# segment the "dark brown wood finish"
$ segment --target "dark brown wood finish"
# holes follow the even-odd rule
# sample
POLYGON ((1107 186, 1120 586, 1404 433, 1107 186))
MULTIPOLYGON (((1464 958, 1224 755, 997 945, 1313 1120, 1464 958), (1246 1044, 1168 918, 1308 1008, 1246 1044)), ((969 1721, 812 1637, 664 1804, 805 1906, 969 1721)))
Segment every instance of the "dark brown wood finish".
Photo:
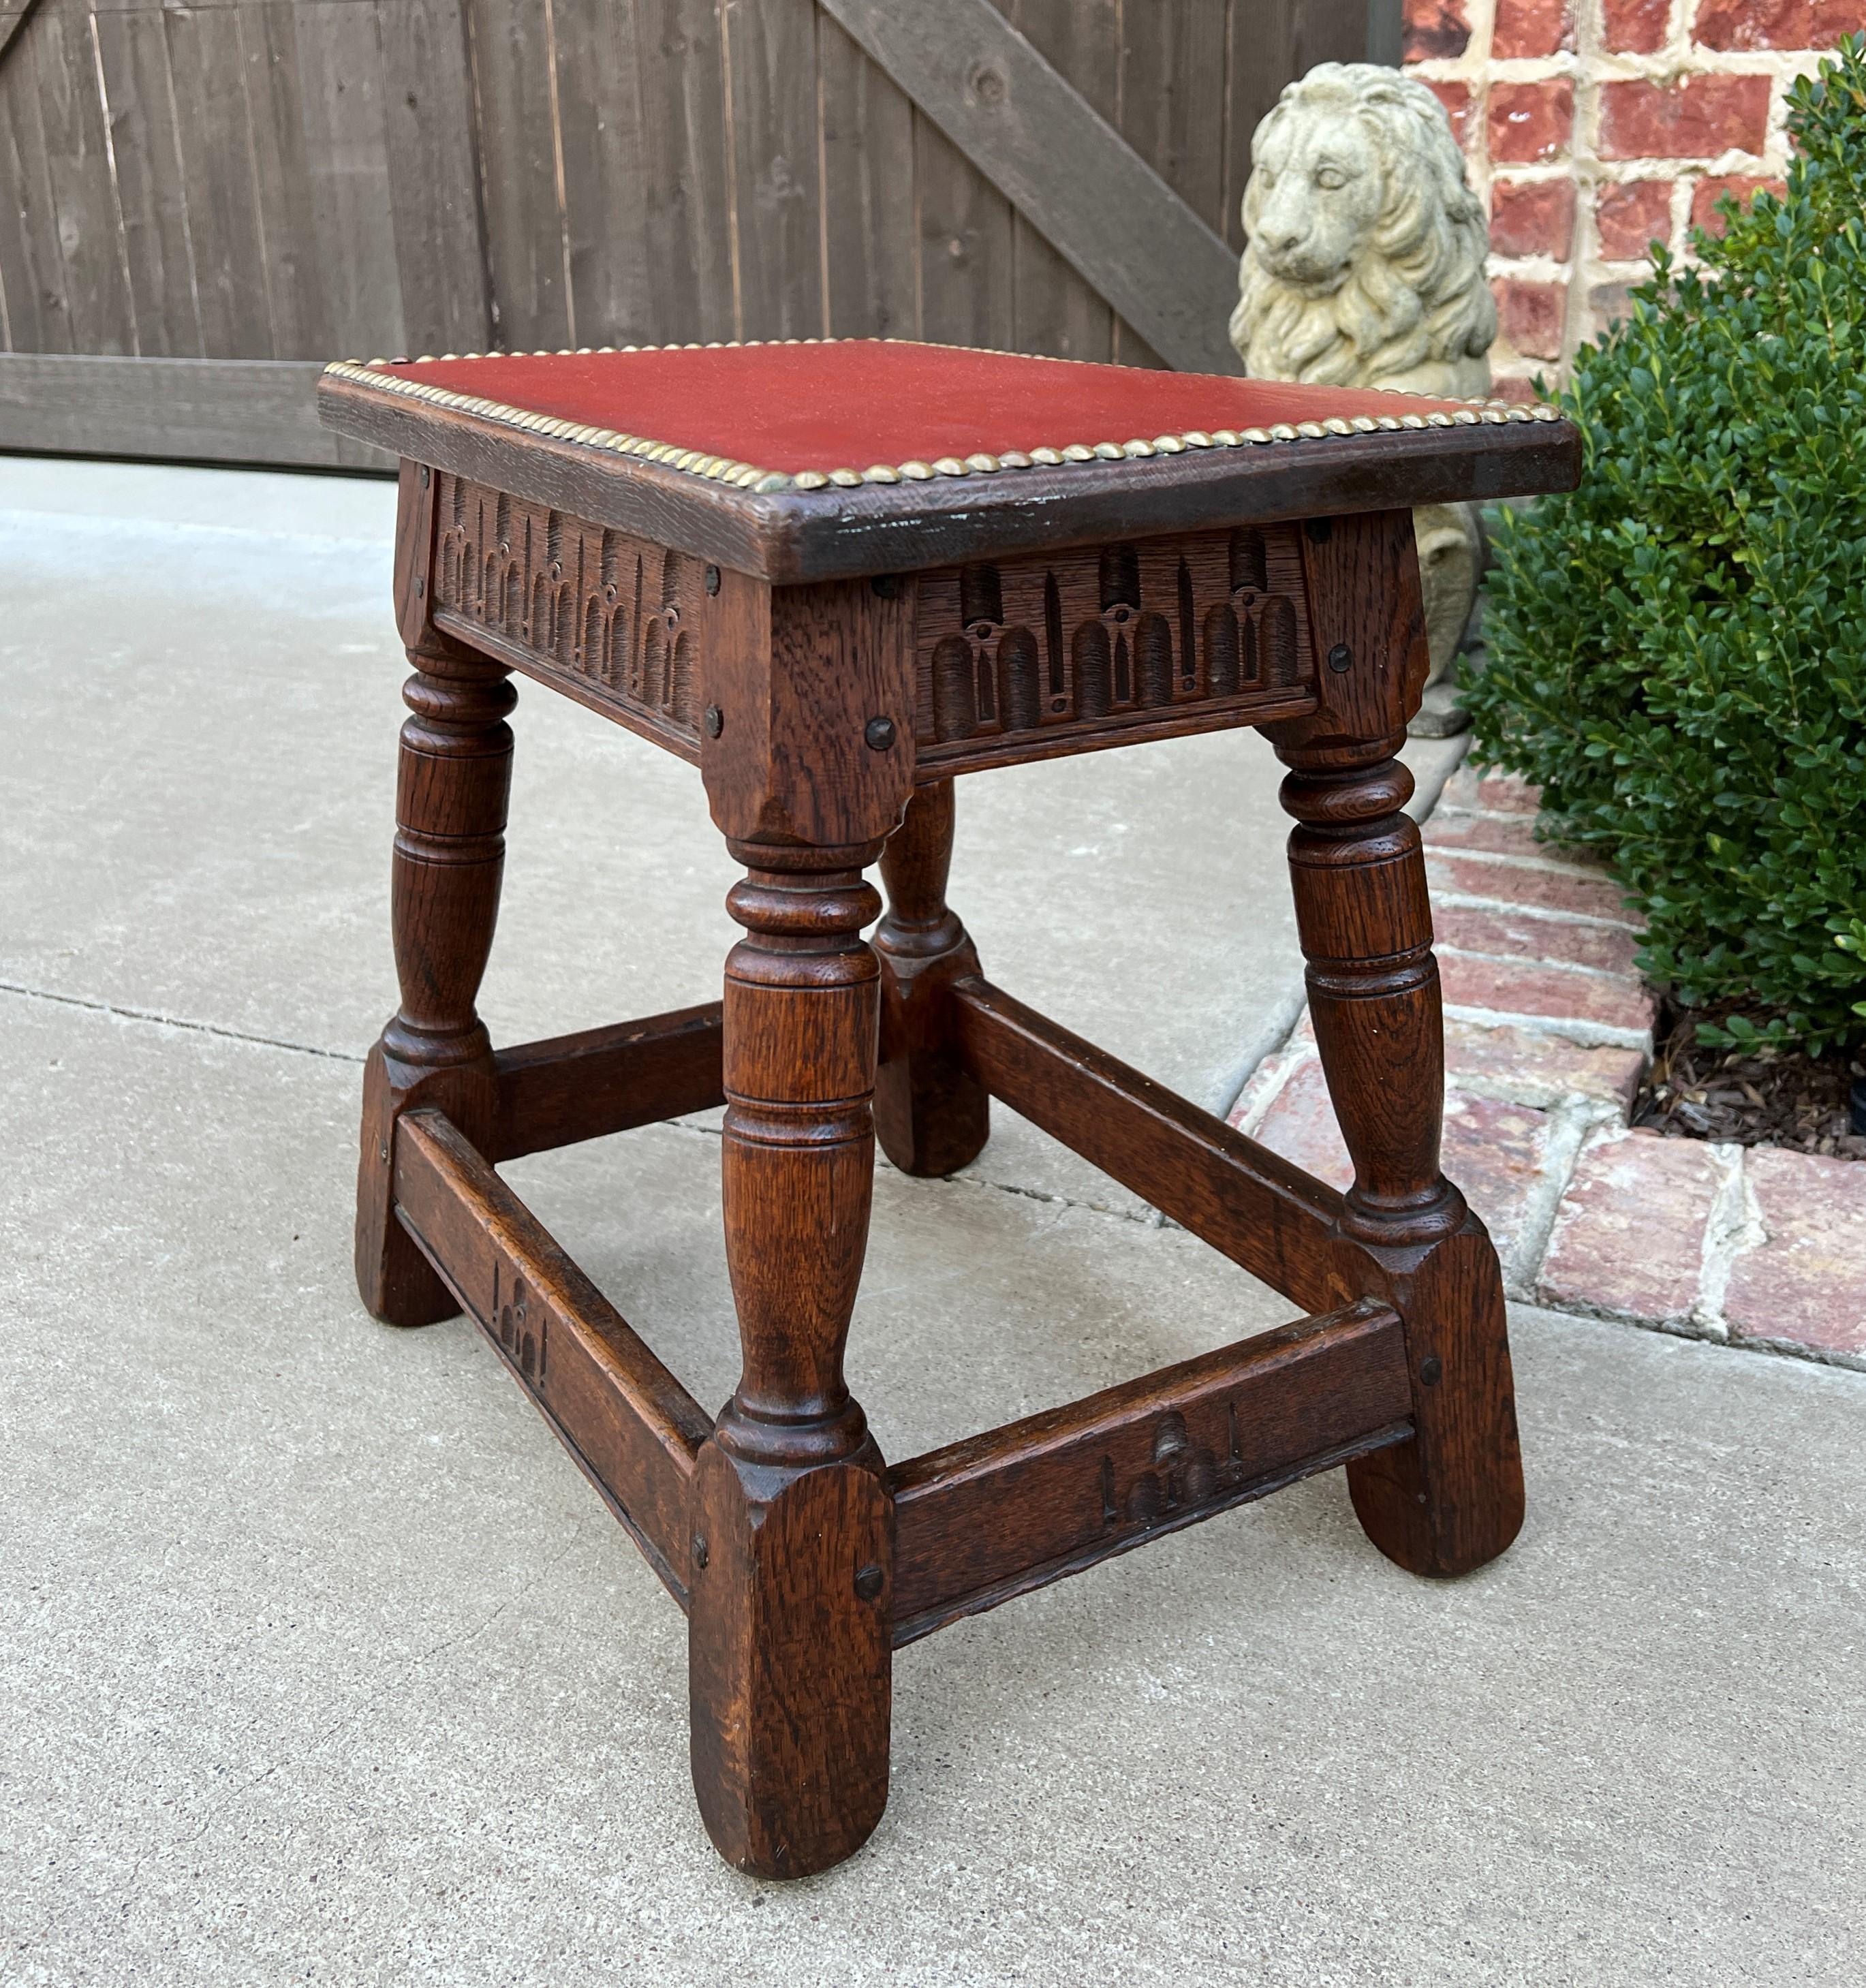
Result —
POLYGON ((394 1187, 399 1222, 487 1336, 586 1473, 600 1487, 674 1598, 686 1607, 691 1572, 688 1522, 697 1456, 713 1424, 680 1384, 442 1112, 426 1107, 405 1117, 397 1138, 394 1187))
POLYGON ((391 913, 401 1005, 367 1059, 360 1162, 355 1265, 364 1304, 384 1322, 413 1326, 452 1316, 458 1306, 393 1215, 393 1154, 397 1120, 416 1104, 437 1106, 482 1151, 492 1142, 499 1090, 490 1040, 474 1006, 490 950, 498 910, 513 740, 505 719, 516 701, 506 670, 434 631, 426 618, 432 531, 432 478, 427 468, 408 463, 403 468, 395 556, 397 617, 414 671, 403 690, 411 713, 401 732, 391 913))
POLYGON ((711 1109, 722 1103, 721 1003, 716 1002, 663 1015, 535 1043, 495 1054, 498 1097, 496 1120, 487 1157, 501 1161, 711 1109))
POLYGON ((974 563, 920 575, 914 590, 918 778, 1294 715, 1313 709, 1315 667, 1298 527, 1286 525, 1120 542, 1040 558, 974 563))
POLYGON ((875 1103, 876 1127, 881 1146, 895 1166, 911 1175, 942 1178, 968 1165, 985 1146, 989 1133, 989 1094, 959 1058, 950 990, 954 981, 979 972, 977 955, 963 926, 945 901, 955 820, 954 788, 949 778, 919 787, 883 852, 881 867, 889 907, 873 939, 881 969, 881 1046, 875 1103))
POLYGON ((1423 870, 1396 749, 1420 694, 1426 654, 1408 505, 1451 465, 1465 484, 1570 480, 1570 431, 1514 426, 1278 445, 1186 472, 1183 458, 837 495, 751 498, 645 464, 568 468, 561 445, 455 425, 458 459, 404 465, 394 570, 398 627, 415 665, 403 740, 393 909, 402 1004, 369 1061, 359 1202, 358 1270, 371 1309, 399 1324, 469 1310, 688 1612, 692 1776, 705 1826, 730 1863, 766 1878, 821 1871, 860 1846, 887 1802, 892 1649, 965 1615, 1337 1464, 1368 1537, 1405 1567, 1452 1575, 1503 1551, 1521 1523, 1522 1487, 1500 1280, 1491 1242, 1439 1168, 1442 1026, 1423 870), (1356 1174, 1340 1195, 990 985, 948 896, 957 767, 1194 732, 1217 722, 1260 725, 1289 768, 1290 856, 1317 1039, 1356 1174), (888 1468, 846 1382, 843 1355, 866 1248, 876 1137, 904 1171, 938 1176, 967 1165, 984 1144, 995 1096, 1317 1316, 888 1468), (745 935, 728 958, 722 1002, 494 1053, 473 1008, 495 918, 511 747, 509 665, 698 764, 715 823, 746 873, 728 901, 745 935), (723 1102, 722 1205, 743 1366, 714 1424, 492 1172, 493 1163, 723 1102), (860 560, 885 541, 892 555, 876 573, 800 580, 798 562, 860 560))
POLYGON ((437 478, 434 616, 437 626, 692 760, 698 758, 701 712, 698 688, 704 654, 732 627, 739 594, 749 583, 736 573, 728 591, 718 568, 627 533, 601 527, 444 472, 437 478))
POLYGON ((1520 1529, 1524 1499, 1500 1273, 1487 1233, 1439 1169, 1444 1075, 1441 1002, 1419 830, 1401 810, 1413 782, 1395 758, 1428 665, 1411 521, 1392 512, 1337 521, 1308 536, 1317 642, 1344 664, 1326 672, 1316 714, 1266 729, 1290 768, 1282 800, 1297 822, 1288 848, 1313 1025, 1335 1111, 1356 1170, 1338 1227, 1380 1259, 1405 1322, 1414 1391, 1415 1439, 1392 1455, 1350 1468, 1356 1512, 1375 1544, 1412 1572, 1446 1576, 1469 1571, 1503 1551, 1520 1529))
POLYGON ((1334 1309, 1381 1288, 1383 1278, 1364 1248, 1340 1232, 1342 1197, 1265 1148, 980 979, 963 979, 952 985, 953 1028, 962 1063, 989 1094, 1152 1202, 1164 1213, 1297 1303, 1334 1309))
POLYGON ((1406 1439, 1411 1403, 1400 1319, 1390 1308, 1365 1303, 1327 1316, 1304 1319, 898 1465, 889 1472, 897 1526, 894 1637, 897 1645, 1310 1475, 1406 1439))
POLYGON ((340 376, 326 375, 318 388, 322 418, 339 432, 601 526, 630 533, 787 587, 1190 532, 1570 489, 1579 480, 1580 440, 1571 423, 1552 421, 1309 439, 901 484, 757 495, 624 455, 438 407, 340 376))
POLYGON ((843 1354, 863 1263, 872 1192, 878 966, 860 933, 881 907, 862 873, 879 843, 830 850, 734 843, 749 871, 728 902, 747 935, 728 956, 725 1001, 724 1216, 744 1362, 739 1381, 703 1457, 696 1525, 703 1540, 689 1638, 693 1773, 701 1816, 727 1861, 766 1876, 800 1876, 841 1861, 866 1840, 886 1804, 891 1693, 889 1617, 892 1525, 880 1455, 843 1376, 843 1354))

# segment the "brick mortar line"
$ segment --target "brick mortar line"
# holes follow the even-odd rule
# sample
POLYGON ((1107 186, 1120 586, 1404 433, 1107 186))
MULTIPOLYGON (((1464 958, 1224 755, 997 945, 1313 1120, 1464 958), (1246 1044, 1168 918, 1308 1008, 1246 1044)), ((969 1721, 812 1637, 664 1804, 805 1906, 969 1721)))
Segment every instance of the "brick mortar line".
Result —
POLYGON ((1638 977, 1616 969, 1596 967, 1578 962, 1531 955, 1493 953, 1435 939, 1434 951, 1438 958, 1470 959, 1500 965, 1571 974, 1612 982, 1641 984, 1638 977))
POLYGON ((1558 1213, 1582 1150, 1592 1134, 1615 1115, 1611 1104, 1571 1095, 1545 1109, 1550 1130, 1536 1184, 1526 1198, 1523 1224, 1503 1270, 1506 1295, 1521 1301, 1533 1302, 1558 1213))
POLYGON ((1629 921, 1601 915, 1575 912, 1557 907, 1524 904, 1512 901, 1443 889, 1434 889, 1430 895, 1432 906, 1506 913, 1555 924, 1601 928, 1641 935, 1645 928, 1629 921))
MULTIPOLYGON (((1682 265, 1695 264, 1690 220, 1702 188, 1722 179, 1778 180, 1787 171, 1789 99, 1796 79, 1817 73, 1831 47, 1715 47, 1698 39, 1699 7, 1678 0, 1665 20, 1661 46, 1651 50, 1615 47, 1600 0, 1576 0, 1570 15, 1570 47, 1537 53, 1499 53, 1496 41, 1498 0, 1469 0, 1465 46, 1456 54, 1405 61, 1403 73, 1448 94, 1462 95, 1460 143, 1474 189, 1489 202, 1495 188, 1567 182, 1577 201, 1568 250, 1516 256, 1493 252, 1486 270, 1501 292, 1522 286, 1521 323, 1513 320, 1492 358, 1499 384, 1565 370, 1577 347, 1621 313, 1615 295, 1651 274, 1645 257, 1609 254, 1601 238, 1599 203, 1611 188, 1659 180, 1671 184, 1663 235, 1682 265), (1692 87, 1753 78, 1764 81, 1760 127, 1741 129, 1741 141, 1705 150, 1609 158, 1604 153, 1609 104, 1620 103, 1631 121, 1623 138, 1634 143, 1651 114, 1644 101, 1611 93, 1654 91, 1677 100, 1692 87), (1547 140, 1554 157, 1503 160, 1493 156, 1492 123, 1499 90, 1543 104, 1554 90, 1565 90, 1570 105, 1564 129, 1547 140), (1538 324, 1553 309, 1559 326, 1538 324), (1528 350, 1554 340, 1559 350, 1528 350)), ((1715 103, 1695 141, 1713 141, 1724 135, 1715 103)))
POLYGON ((1474 860, 1501 867, 1524 870, 1536 874, 1560 875, 1573 880, 1611 881, 1601 867, 1586 866, 1563 859, 1530 857, 1513 853, 1476 850, 1424 840, 1421 846, 1427 858, 1435 856, 1460 860, 1474 860))
POLYGON ((1555 1036, 1584 1047, 1634 1050, 1650 1056, 1653 1047, 1651 1029, 1639 1031, 1575 1017, 1555 1017, 1467 1006, 1446 1002, 1442 1008, 1445 1017, 1484 1027, 1508 1026, 1533 1034, 1555 1036))
POLYGON ((1563 51, 1543 56, 1487 56, 1474 62, 1469 56, 1423 59, 1405 64, 1405 73, 1421 80, 1485 85, 1530 83, 1569 79, 1579 84, 1641 80, 1661 85, 1686 82, 1697 76, 1760 76, 1790 83, 1803 73, 1814 73, 1833 51, 1818 48, 1787 50, 1713 49, 1694 42, 1683 56, 1666 51, 1563 51))
POLYGON ((1746 1179, 1743 1148, 1727 1142, 1705 1141, 1721 1175, 1702 1237, 1699 1292, 1692 1316, 1703 1327, 1705 1336, 1728 1343, 1732 1335, 1723 1309, 1736 1259, 1768 1239, 1746 1179))
POLYGON ((1307 1002, 1297 1015, 1283 1043, 1261 1060, 1239 1090, 1239 1097, 1260 1073, 1277 1064, 1273 1080, 1236 1128, 1254 1139, 1269 1113, 1298 1071, 1310 1063, 1319 1063, 1319 1052, 1312 1043, 1296 1043, 1293 1039, 1308 1013, 1307 1002))

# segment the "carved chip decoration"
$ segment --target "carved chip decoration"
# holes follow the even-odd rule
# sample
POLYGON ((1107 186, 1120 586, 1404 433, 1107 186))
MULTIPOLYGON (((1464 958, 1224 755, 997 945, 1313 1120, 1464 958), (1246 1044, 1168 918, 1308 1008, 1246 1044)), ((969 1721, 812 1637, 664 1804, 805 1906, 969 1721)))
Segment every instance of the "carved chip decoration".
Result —
POLYGON ((1307 707, 1315 672, 1296 528, 1267 526, 1202 533, 1026 560, 968 565, 921 575, 915 620, 919 759, 923 765, 982 762, 1088 732, 1167 729, 1161 722, 1205 715, 1215 722, 1307 707))
POLYGON ((437 491, 438 532, 434 558, 436 620, 445 628, 451 616, 472 625, 468 640, 488 638, 487 647, 543 676, 577 680, 591 700, 691 757, 698 749, 698 715, 695 674, 706 581, 703 562, 443 472, 437 491))

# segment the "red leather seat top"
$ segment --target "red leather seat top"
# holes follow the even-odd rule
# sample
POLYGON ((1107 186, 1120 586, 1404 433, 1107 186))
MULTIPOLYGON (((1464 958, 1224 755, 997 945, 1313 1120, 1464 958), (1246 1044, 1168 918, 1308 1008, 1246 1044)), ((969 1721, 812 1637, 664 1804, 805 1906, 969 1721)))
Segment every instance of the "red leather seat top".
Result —
POLYGON ((1065 447, 1347 418, 1455 411, 1465 403, 1374 391, 1067 362, 919 343, 856 340, 823 343, 432 359, 371 369, 549 417, 700 451, 788 474, 1065 447))

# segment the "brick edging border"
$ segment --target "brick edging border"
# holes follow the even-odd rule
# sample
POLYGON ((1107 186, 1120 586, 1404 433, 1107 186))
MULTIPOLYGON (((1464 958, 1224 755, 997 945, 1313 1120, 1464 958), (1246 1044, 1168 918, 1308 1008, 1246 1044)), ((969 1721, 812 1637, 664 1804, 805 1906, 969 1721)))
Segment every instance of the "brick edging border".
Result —
MULTIPOLYGON (((1640 928, 1605 872, 1534 840, 1540 791, 1517 779, 1464 767, 1452 776, 1423 829, 1447 1019, 1446 1169, 1493 1231, 1512 1297, 1553 1310, 1866 1371, 1866 1165, 1787 1150, 1674 1138, 1628 1126, 1628 1114, 1651 1056, 1654 1003, 1633 962, 1640 928)), ((1257 1066, 1229 1114, 1230 1122, 1323 1179, 1344 1187, 1351 1176, 1304 1010, 1283 1045, 1257 1066)))

